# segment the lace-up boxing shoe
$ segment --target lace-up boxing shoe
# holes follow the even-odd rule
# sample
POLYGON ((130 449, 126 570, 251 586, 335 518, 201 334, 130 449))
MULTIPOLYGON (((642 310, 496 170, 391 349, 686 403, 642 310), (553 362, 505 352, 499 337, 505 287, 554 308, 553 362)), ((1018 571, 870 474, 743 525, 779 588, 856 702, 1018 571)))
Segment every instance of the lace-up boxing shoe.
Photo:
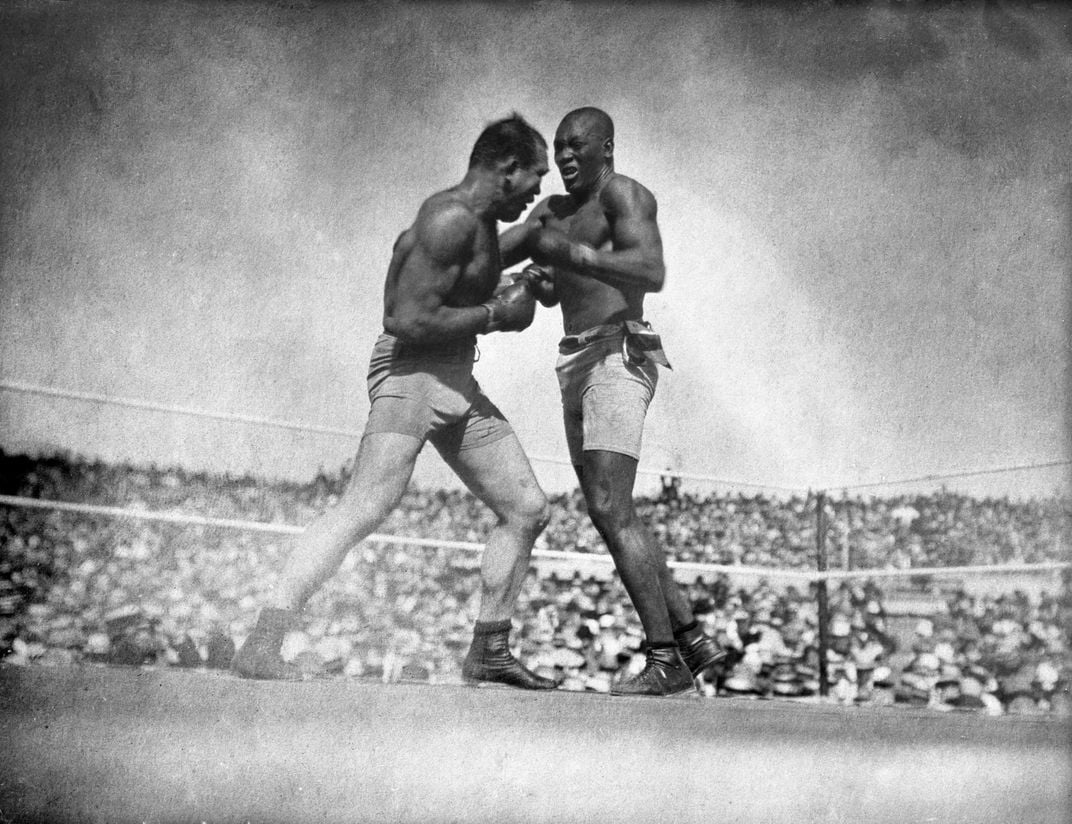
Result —
POLYGON ((464 663, 462 674, 465 681, 471 685, 481 682, 501 683, 507 685, 526 689, 543 690, 555 689, 558 685, 557 681, 543 677, 527 669, 511 653, 509 647, 509 634, 512 624, 508 619, 500 622, 477 622, 472 643, 464 663))
POLYGON ((695 620, 691 625, 680 629, 673 634, 682 658, 694 677, 698 676, 714 664, 724 659, 727 655, 712 638, 705 634, 695 620))
POLYGON ((635 676, 612 685, 610 691, 611 695, 639 695, 666 696, 678 694, 694 688, 694 680, 691 672, 675 646, 655 647, 646 649, 646 661, 644 669, 635 676))
POLYGON ((284 635, 296 624, 297 617, 294 611, 274 608, 265 608, 259 616, 257 624, 233 658, 231 666, 233 672, 244 678, 268 680, 303 680, 302 672, 298 667, 283 660, 280 653, 284 635))

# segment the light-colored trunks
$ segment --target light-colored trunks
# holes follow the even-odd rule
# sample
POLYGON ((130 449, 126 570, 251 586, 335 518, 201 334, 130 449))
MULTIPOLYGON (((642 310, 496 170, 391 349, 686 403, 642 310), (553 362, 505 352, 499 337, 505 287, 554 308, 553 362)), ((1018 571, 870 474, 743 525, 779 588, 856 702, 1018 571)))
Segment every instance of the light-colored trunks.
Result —
POLYGON ((383 332, 374 345, 368 375, 368 391, 371 405, 365 433, 399 433, 430 441, 441 454, 452 454, 486 445, 512 434, 512 429, 501 412, 483 392, 473 375, 476 347, 474 338, 426 347, 419 347, 404 343, 394 336, 383 332))
MULTIPOLYGON (((584 451, 599 450, 625 454, 639 461, 645 417, 658 383, 657 362, 651 357, 630 357, 636 350, 626 347, 626 329, 622 323, 592 328, 579 334, 564 337, 560 342, 556 369, 562 400, 566 437, 571 460, 574 465, 581 465, 584 451)), ((649 332, 650 337, 658 343, 658 338, 649 332)))

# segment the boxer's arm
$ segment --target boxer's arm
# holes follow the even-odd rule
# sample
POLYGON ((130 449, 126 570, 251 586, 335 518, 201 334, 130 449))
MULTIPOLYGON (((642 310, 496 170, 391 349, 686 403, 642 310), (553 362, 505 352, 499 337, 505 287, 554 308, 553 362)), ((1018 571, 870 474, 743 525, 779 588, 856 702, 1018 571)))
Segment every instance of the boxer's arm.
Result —
POLYGON ((657 222, 657 205, 654 196, 639 183, 621 175, 608 182, 600 194, 600 202, 611 229, 612 248, 596 249, 588 245, 570 241, 563 233, 545 229, 537 241, 534 259, 564 266, 577 273, 588 276, 618 288, 642 289, 646 292, 659 292, 664 284, 665 276, 661 238, 657 222))
MULTIPOLYGON (((523 223, 513 226, 499 236, 501 265, 507 268, 530 258, 536 239, 544 224, 544 219, 550 212, 550 197, 536 205, 523 223)), ((519 275, 504 276, 514 282, 523 277, 528 284, 535 298, 545 307, 551 307, 559 303, 555 286, 553 269, 549 266, 540 266, 532 263, 519 275)))
POLYGON ((451 307, 444 303, 465 265, 471 260, 477 229, 477 219, 466 208, 456 205, 450 205, 419 216, 413 229, 414 237, 410 248, 405 253, 384 318, 384 329, 407 342, 426 345, 471 336, 485 331, 489 324, 489 310, 481 305, 470 307, 451 307))
POLYGON ((508 268, 530 258, 532 253, 531 249, 535 234, 543 225, 543 217, 548 214, 550 197, 536 205, 525 220, 521 223, 510 227, 499 236, 500 256, 503 268, 508 268))
POLYGON ((530 263, 522 272, 515 276, 515 280, 524 280, 535 298, 545 307, 552 307, 558 303, 559 299, 556 288, 554 271, 551 267, 530 263))

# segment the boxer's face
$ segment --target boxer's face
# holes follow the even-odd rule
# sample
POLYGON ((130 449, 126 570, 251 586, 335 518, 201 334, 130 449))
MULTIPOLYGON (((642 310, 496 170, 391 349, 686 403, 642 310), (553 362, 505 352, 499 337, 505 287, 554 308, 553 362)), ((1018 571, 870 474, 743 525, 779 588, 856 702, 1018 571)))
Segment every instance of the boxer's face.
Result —
POLYGON ((601 134, 596 125, 588 118, 579 116, 565 119, 558 128, 554 141, 554 160, 560 172, 566 190, 571 193, 583 191, 593 185, 599 178, 606 165, 610 141, 601 134))
POLYGON ((549 170, 547 155, 543 148, 538 150, 534 164, 529 167, 515 165, 507 169, 503 185, 504 201, 499 213, 500 219, 505 222, 515 222, 534 201, 540 192, 542 178, 549 170))

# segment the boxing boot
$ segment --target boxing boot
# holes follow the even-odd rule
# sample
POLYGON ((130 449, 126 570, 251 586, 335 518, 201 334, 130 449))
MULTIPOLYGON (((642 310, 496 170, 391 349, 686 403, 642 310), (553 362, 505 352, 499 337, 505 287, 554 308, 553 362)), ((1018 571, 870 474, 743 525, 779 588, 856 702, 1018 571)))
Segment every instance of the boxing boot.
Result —
POLYGON ((557 681, 540 676, 524 667, 510 652, 508 639, 511 626, 510 619, 496 622, 476 622, 473 640, 463 665, 463 677, 467 683, 494 682, 527 689, 541 690, 554 689, 559 685, 557 681))
POLYGON ((612 684, 610 695, 642 695, 663 696, 674 695, 694 688, 693 676, 685 662, 681 657, 677 647, 673 645, 660 645, 646 648, 646 663, 642 671, 634 677, 612 684))
POLYGON ((696 620, 690 624, 680 628, 674 632, 674 637, 678 647, 679 653, 694 677, 698 676, 714 664, 726 657, 727 653, 719 647, 715 641, 704 633, 696 620))
POLYGON ((296 624, 297 614, 291 610, 272 608, 264 608, 260 614, 256 625, 234 657, 231 665, 232 671, 244 678, 271 680, 302 680, 302 674, 299 668, 284 661, 280 654, 283 639, 286 633, 296 624))

